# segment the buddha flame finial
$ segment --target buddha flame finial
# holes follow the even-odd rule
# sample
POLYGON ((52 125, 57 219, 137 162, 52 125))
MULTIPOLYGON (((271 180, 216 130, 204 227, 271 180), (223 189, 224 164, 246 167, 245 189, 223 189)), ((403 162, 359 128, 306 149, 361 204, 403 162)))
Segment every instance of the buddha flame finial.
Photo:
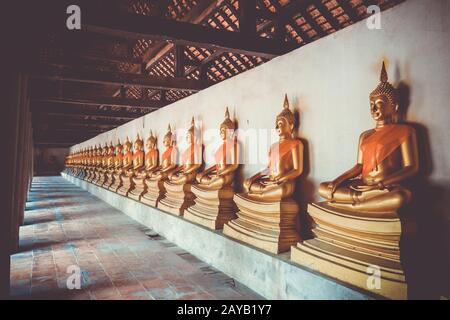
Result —
POLYGON ((167 138, 172 139, 172 133, 170 124, 168 124, 168 127, 167 132, 164 137, 167 138))
POLYGON ((380 82, 388 82, 388 77, 385 66, 385 62, 383 60, 382 65, 382 67, 380 77, 380 82))
POLYGON ((295 123, 295 119, 294 115, 289 108, 289 103, 288 99, 287 94, 285 94, 282 112, 278 115, 276 119, 278 123, 278 120, 282 119, 286 120, 289 124, 293 126, 295 123))
POLYGON ((196 131, 195 133, 196 130, 194 118, 194 115, 191 120, 191 125, 188 131, 189 132, 195 135, 196 131))
POLYGON ((150 134, 148 140, 149 141, 152 143, 155 143, 156 141, 156 135, 153 135, 153 133, 151 129, 150 130, 150 134))
POLYGON ((289 103, 288 99, 287 94, 285 94, 283 106, 283 109, 289 109, 289 103))
POLYGON ((128 147, 129 150, 132 146, 132 143, 130 141, 128 136, 127 135, 126 140, 124 145, 128 147))
POLYGON ((220 126, 220 128, 224 128, 226 129, 233 130, 235 129, 235 125, 233 121, 230 118, 229 110, 227 106, 226 109, 225 114, 225 118, 224 120, 220 126))
POLYGON ((374 91, 371 92, 370 97, 371 98, 378 96, 383 96, 387 97, 390 102, 395 106, 398 102, 397 90, 388 82, 388 77, 384 61, 383 60, 380 76, 380 82, 374 91))

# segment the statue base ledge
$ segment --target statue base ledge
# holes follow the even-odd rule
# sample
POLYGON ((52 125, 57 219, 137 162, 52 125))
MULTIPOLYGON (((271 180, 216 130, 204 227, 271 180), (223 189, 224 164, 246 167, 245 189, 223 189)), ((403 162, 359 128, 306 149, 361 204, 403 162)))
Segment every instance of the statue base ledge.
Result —
POLYGON ((299 264, 349 284, 372 292, 381 296, 393 299, 407 299, 407 286, 400 260, 400 249, 399 244, 402 231, 401 221, 395 212, 387 214, 372 214, 351 212, 333 207, 324 202, 308 204, 308 213, 315 223, 312 231, 315 237, 314 239, 306 240, 292 247, 290 259, 299 264), (371 282, 377 282, 370 277, 375 277, 374 272, 380 273, 379 284, 376 289, 371 290, 371 282))
POLYGON ((376 259, 364 259, 367 258, 352 252, 347 252, 341 248, 321 242, 320 240, 313 239, 299 243, 291 248, 291 260, 300 265, 343 282, 370 292, 379 296, 391 299, 407 299, 407 286, 404 274, 401 269, 392 268, 393 264, 391 264, 391 268, 381 266, 386 262, 381 259, 377 263, 376 259), (371 280, 374 276, 374 272, 380 271, 379 285, 373 286, 377 280, 371 280))
POLYGON ((187 183, 182 185, 174 184, 168 181, 164 181, 164 187, 166 191, 165 195, 158 202, 158 208, 164 211, 181 217, 186 209, 194 204, 193 198, 195 197, 191 191, 191 184, 187 183))
POLYGON ((142 195, 139 200, 143 203, 153 207, 157 207, 159 202, 164 196, 165 194, 164 181, 160 180, 157 180, 145 179, 144 182, 147 187, 147 189, 142 195))
POLYGON ((224 225, 224 234, 230 237, 275 254, 277 254, 288 251, 292 245, 300 241, 300 236, 296 229, 299 208, 297 203, 291 199, 284 199, 280 201, 272 202, 262 202, 256 201, 243 194, 235 194, 234 200, 239 210, 237 213, 238 218, 230 221, 224 225))
POLYGON ((216 230, 222 229, 225 223, 236 218, 236 214, 237 208, 233 201, 234 191, 232 187, 227 187, 217 190, 210 190, 204 189, 194 184, 191 189, 191 190, 195 197, 194 202, 196 203, 184 211, 184 218, 190 221, 211 229, 216 230))

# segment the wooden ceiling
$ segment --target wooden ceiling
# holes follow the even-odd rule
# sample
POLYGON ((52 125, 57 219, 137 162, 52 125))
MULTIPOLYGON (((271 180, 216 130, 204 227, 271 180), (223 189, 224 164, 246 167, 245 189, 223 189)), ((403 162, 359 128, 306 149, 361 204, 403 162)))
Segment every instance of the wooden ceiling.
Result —
POLYGON ((376 3, 384 10, 397 4, 403 0, 158 0, 115 0, 113 1, 88 2, 82 9, 82 30, 69 32, 56 29, 45 34, 34 51, 35 59, 31 71, 30 95, 35 145, 46 146, 69 146, 80 142, 188 96, 207 87, 246 71, 288 52, 348 26, 367 17, 367 7, 376 3))

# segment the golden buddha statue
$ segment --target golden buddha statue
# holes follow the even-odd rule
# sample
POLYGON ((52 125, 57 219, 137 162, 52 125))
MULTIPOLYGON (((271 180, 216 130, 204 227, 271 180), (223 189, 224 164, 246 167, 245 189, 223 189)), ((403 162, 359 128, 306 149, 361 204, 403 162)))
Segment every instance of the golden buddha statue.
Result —
POLYGON ((103 154, 103 149, 101 146, 101 144, 100 143, 97 150, 96 161, 94 177, 91 182, 92 183, 96 184, 96 183, 100 177, 101 172, 102 168, 103 154))
POLYGON ((178 153, 177 149, 174 145, 173 136, 170 125, 169 124, 168 130, 163 139, 163 143, 166 148, 162 155, 161 160, 161 164, 148 173, 148 177, 143 180, 146 186, 146 191, 142 195, 140 201, 151 206, 156 207, 159 200, 165 194, 164 183, 163 183, 167 178, 169 173, 170 173, 177 168, 177 159, 178 153))
MULTIPOLYGON (((144 159, 143 142, 138 133, 133 146, 134 148, 134 152, 130 150, 131 151, 125 151, 124 159, 124 163, 128 163, 127 157, 131 154, 131 166, 129 167, 124 164, 124 172, 121 177, 122 181, 122 186, 117 192, 122 195, 127 196, 130 190, 135 187, 132 180, 135 176, 136 172, 138 172, 144 168, 144 159)), ((127 146, 127 142, 125 145, 127 146)))
POLYGON ((112 140, 108 146, 107 153, 106 167, 105 174, 105 180, 104 182, 101 186, 107 189, 109 189, 109 188, 113 182, 113 176, 115 165, 115 148, 113 145, 112 140))
POLYGON ((226 108, 225 119, 220 126, 220 135, 223 142, 220 147, 216 150, 215 157, 216 164, 197 174, 196 179, 198 183, 198 187, 211 190, 217 190, 232 184, 234 173, 239 166, 238 161, 237 142, 234 134, 235 126, 234 122, 230 119, 228 108, 226 108))
POLYGON ((385 66, 383 62, 379 84, 369 97, 371 117, 375 120, 375 128, 361 133, 359 140, 357 164, 353 167, 330 182, 320 183, 319 194, 328 201, 308 204, 308 213, 314 222, 313 234, 315 238, 297 244, 292 250, 291 259, 300 264, 305 265, 358 287, 369 290, 367 286, 367 269, 374 264, 380 268, 380 289, 372 292, 386 297, 398 299, 407 298, 406 279, 401 265, 399 244, 404 226, 398 216, 398 210, 406 205, 411 197, 411 192, 400 184, 415 174, 419 167, 417 144, 415 130, 408 125, 398 123, 398 91, 389 83, 385 66))
POLYGON ((164 187, 166 191, 165 197, 161 198, 158 204, 158 208, 177 215, 182 215, 186 208, 193 204, 193 200, 194 196, 191 191, 191 184, 196 182, 195 181, 198 169, 202 166, 202 146, 197 142, 198 133, 195 126, 194 117, 192 117, 191 126, 188 130, 186 135, 187 147, 181 155, 181 165, 176 168, 168 174, 167 181, 164 181, 164 187))
POLYGON ((234 192, 232 186, 234 175, 239 165, 238 156, 238 150, 236 138, 234 134, 235 124, 230 118, 228 108, 226 108, 225 119, 220 126, 220 136, 223 142, 215 152, 215 164, 196 175, 196 180, 198 184, 192 186, 191 191, 195 196, 194 205, 186 209, 183 216, 188 220, 197 223, 215 230, 222 229, 224 224, 230 220, 235 218, 236 207, 233 200, 234 192))
POLYGON ((145 166, 141 167, 141 169, 135 172, 135 176, 133 179, 134 188, 129 192, 128 196, 133 199, 139 201, 142 195, 146 190, 145 180, 158 166, 158 158, 157 139, 150 129, 150 134, 146 142, 147 151, 144 158, 144 162, 145 166))
POLYGON ((375 128, 362 133, 359 139, 358 158, 356 165, 332 181, 321 183, 319 190, 319 194, 328 201, 328 205, 356 212, 392 213, 408 203, 411 197, 410 191, 400 186, 401 182, 416 174, 419 167, 416 135, 414 128, 407 125, 397 123, 398 115, 398 102, 397 93, 393 86, 389 83, 384 63, 383 64, 379 86, 370 95, 370 112, 376 123, 375 128))
POLYGON ((87 147, 86 150, 85 162, 84 169, 84 174, 82 178, 85 180, 87 180, 89 174, 91 158, 91 147, 87 147))
POLYGON ((97 172, 99 172, 98 177, 94 182, 97 185, 102 186, 104 183, 106 179, 107 162, 108 158, 108 151, 109 149, 107 144, 106 142, 103 148, 102 147, 101 158, 101 165, 97 172))
POLYGON ((289 109, 289 104, 286 95, 283 110, 277 117, 276 122, 276 127, 280 140, 271 146, 269 153, 269 164, 267 168, 244 181, 244 186, 249 198, 261 201, 278 201, 282 199, 291 197, 295 188, 295 178, 301 175, 303 168, 303 146, 300 140, 292 138, 292 134, 294 127, 294 115, 289 109))
POLYGON ((191 125, 187 132, 186 138, 188 146, 181 155, 181 163, 183 164, 169 174, 168 175, 168 179, 170 183, 179 185, 189 183, 195 181, 197 170, 201 167, 202 163, 199 159, 199 155, 201 154, 201 146, 197 142, 197 131, 195 125, 194 119, 192 116, 191 125))
POLYGON ((88 163, 89 158, 88 155, 88 150, 90 150, 86 147, 85 149, 84 147, 81 163, 81 171, 79 177, 81 179, 85 179, 87 173, 88 163))
POLYGON ((92 182, 95 178, 97 170, 98 162, 98 156, 99 148, 95 145, 92 151, 91 158, 90 173, 87 179, 88 182, 92 182))
POLYGON ((120 178, 123 172, 123 147, 119 139, 118 142, 115 147, 114 172, 113 170, 112 175, 112 182, 109 188, 109 190, 116 192, 121 186, 121 180, 120 178))
POLYGON ((295 189, 295 179, 300 176, 303 170, 303 143, 298 139, 293 138, 293 132, 296 118, 289 108, 289 102, 285 94, 283 110, 276 118, 276 129, 279 136, 279 141, 270 147, 269 156, 269 164, 264 170, 245 180, 243 185, 246 192, 234 195, 234 201, 238 207, 237 219, 229 221, 224 227, 224 234, 276 254, 289 250, 291 245, 295 244, 300 238, 296 228, 297 219, 299 208, 297 203, 291 198, 295 189))

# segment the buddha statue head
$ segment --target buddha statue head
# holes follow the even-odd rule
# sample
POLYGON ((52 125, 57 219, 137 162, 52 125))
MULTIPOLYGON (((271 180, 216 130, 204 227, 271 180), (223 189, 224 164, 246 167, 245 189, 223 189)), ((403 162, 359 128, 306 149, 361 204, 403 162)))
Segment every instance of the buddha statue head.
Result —
POLYGON ((157 141, 156 136, 153 135, 152 130, 150 130, 150 133, 148 138, 146 142, 146 146, 147 150, 154 149, 156 148, 156 143, 157 141))
POLYGON ((108 155, 113 155, 114 153, 114 147, 112 141, 111 141, 109 146, 108 149, 108 155))
POLYGON ((227 106, 225 114, 225 118, 223 122, 221 123, 220 128, 220 135, 222 139, 222 140, 231 139, 234 133, 235 128, 235 124, 230 118, 228 107, 227 106))
POLYGON ((294 114, 290 111, 289 106, 289 102, 286 93, 284 100, 283 109, 281 113, 277 116, 276 121, 276 128, 279 136, 282 137, 288 138, 292 137, 293 129, 294 131, 295 119, 294 114))
POLYGON ((117 155, 122 154, 123 148, 122 143, 121 145, 119 138, 118 141, 115 147, 115 155, 117 155))
POLYGON ((383 62, 380 77, 380 82, 374 91, 372 91, 369 97, 370 99, 370 109, 372 117, 376 121, 383 121, 387 123, 397 122, 398 102, 398 96, 397 91, 388 81, 388 76, 386 70, 384 60, 383 62))
POLYGON ((132 148, 132 144, 129 139, 127 135, 124 145, 124 153, 130 152, 132 148))
POLYGON ((134 151, 141 151, 143 148, 143 141, 140 137, 139 133, 138 133, 136 138, 134 142, 134 151))
POLYGON ((198 131, 197 130, 195 124, 194 117, 192 117, 191 124, 191 125, 187 132, 186 139, 188 144, 193 144, 196 142, 197 138, 198 131))
POLYGON ((167 148, 172 146, 173 144, 172 135, 173 137, 171 129, 170 124, 168 126, 167 132, 164 137, 163 142, 164 146, 167 148))

